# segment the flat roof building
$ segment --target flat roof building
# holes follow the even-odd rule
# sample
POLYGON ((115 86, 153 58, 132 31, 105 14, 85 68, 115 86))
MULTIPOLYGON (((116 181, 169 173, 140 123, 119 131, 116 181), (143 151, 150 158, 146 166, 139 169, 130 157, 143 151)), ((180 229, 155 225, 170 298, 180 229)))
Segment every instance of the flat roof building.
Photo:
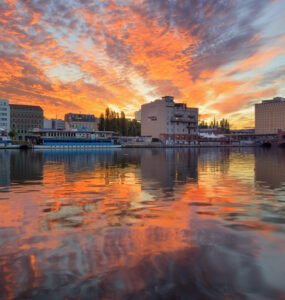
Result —
POLYGON ((280 97, 276 97, 270 100, 265 100, 261 103, 255 104, 255 134, 276 134, 280 130, 285 131, 285 98, 280 97))
POLYGON ((141 106, 141 136, 151 136, 154 138, 158 138, 162 140, 190 140, 197 136, 198 130, 198 108, 191 108, 187 107, 185 103, 174 103, 174 97, 169 96, 165 96, 161 98, 163 99, 158 99, 152 102, 145 104, 141 106))
POLYGON ((65 121, 65 129, 68 130, 74 129, 83 130, 97 130, 98 124, 94 115, 88 114, 81 114, 67 113, 69 114, 65 114, 64 123, 65 121))
POLYGON ((44 118, 44 127, 42 128, 49 129, 64 130, 64 125, 65 125, 63 120, 59 119, 50 119, 44 118))
POLYGON ((0 100, 0 129, 2 129, 8 134, 10 130, 10 110, 9 101, 7 100, 0 100))
POLYGON ((11 129, 14 129, 16 133, 16 139, 21 140, 25 140, 27 135, 29 135, 29 131, 33 130, 35 128, 43 128, 43 109, 39 106, 26 105, 10 104, 10 125, 11 129))

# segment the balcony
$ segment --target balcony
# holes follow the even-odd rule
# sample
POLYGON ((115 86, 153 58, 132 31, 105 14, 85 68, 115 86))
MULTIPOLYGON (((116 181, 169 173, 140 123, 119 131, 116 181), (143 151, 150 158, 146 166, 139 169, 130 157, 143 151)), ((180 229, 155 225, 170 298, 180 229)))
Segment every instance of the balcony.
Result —
POLYGON ((192 123, 196 124, 198 122, 196 122, 194 117, 192 118, 176 117, 171 117, 171 122, 177 122, 188 123, 192 123))

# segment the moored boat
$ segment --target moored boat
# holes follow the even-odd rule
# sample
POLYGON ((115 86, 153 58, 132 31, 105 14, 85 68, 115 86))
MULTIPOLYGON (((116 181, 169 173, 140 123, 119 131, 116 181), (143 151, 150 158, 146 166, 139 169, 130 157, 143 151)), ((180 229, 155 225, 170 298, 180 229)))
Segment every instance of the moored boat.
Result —
POLYGON ((116 139, 112 136, 113 132, 109 131, 89 131, 67 130, 38 129, 34 129, 28 139, 30 144, 32 144, 33 149, 54 149, 52 150, 61 149, 83 149, 106 148, 117 148, 121 146, 116 139))
POLYGON ((13 145, 12 142, 11 138, 6 135, 6 131, 3 130, 5 129, 0 128, 0 149, 15 149, 19 148, 19 145, 13 145))

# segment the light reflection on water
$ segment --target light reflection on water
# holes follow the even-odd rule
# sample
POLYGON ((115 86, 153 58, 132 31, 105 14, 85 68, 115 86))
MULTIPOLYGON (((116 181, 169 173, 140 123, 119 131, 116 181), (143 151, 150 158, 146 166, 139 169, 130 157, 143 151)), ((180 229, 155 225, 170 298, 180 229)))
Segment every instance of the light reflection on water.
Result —
POLYGON ((0 151, 0 298, 7 299, 154 299, 176 298, 187 299, 234 299, 242 298, 257 299, 285 299, 285 151, 281 149, 130 149, 111 149, 107 150, 65 152, 0 151))

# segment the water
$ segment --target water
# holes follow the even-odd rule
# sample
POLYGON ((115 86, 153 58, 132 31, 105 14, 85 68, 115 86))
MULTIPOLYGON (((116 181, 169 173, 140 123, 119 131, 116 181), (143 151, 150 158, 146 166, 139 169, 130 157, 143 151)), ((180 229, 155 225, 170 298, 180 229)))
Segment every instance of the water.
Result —
POLYGON ((285 149, 248 149, 109 149, 111 150, 38 152, 0 150, 0 299, 7 299, 241 299, 285 299, 285 149))

